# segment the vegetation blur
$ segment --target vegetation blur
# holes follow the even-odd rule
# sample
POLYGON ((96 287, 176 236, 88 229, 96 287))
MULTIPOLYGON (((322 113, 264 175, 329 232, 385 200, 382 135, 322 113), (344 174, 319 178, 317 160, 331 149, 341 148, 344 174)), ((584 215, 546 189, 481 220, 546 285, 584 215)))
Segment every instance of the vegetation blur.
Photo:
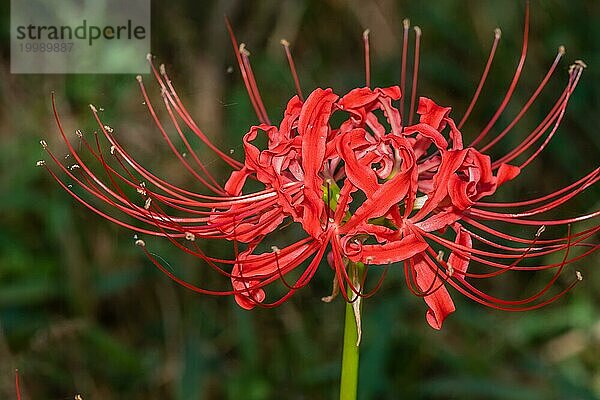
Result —
MULTIPOLYGON (((279 308, 244 311, 229 297, 203 297, 178 286, 160 273, 134 244, 134 234, 96 216, 70 198, 35 161, 46 157, 38 143, 43 137, 58 154, 67 154, 52 117, 50 94, 54 90, 66 130, 75 141, 74 129, 92 132, 95 127, 88 103, 104 108, 103 116, 138 160, 170 181, 193 189, 199 186, 180 168, 151 121, 133 75, 11 75, 9 65, 9 1, 3 1, 0 19, 0 399, 14 399, 14 368, 20 369, 23 399, 68 399, 79 393, 86 399, 250 399, 335 399, 338 392, 344 305, 341 298, 328 305, 319 300, 331 291, 332 270, 324 264, 313 281, 279 308)), ((365 83, 361 32, 371 29, 373 87, 399 84, 403 17, 423 29, 419 92, 452 109, 458 120, 471 100, 498 26, 503 33, 496 59, 475 112, 462 131, 467 139, 486 124, 506 92, 519 57, 523 29, 524 1, 469 0, 465 1, 326 0, 204 1, 152 1, 152 51, 159 63, 164 62, 184 103, 206 134, 222 147, 242 156, 241 138, 256 121, 239 73, 222 15, 229 15, 237 37, 252 52, 251 60, 270 118, 277 123, 295 90, 280 39, 290 40, 304 93, 318 87, 332 87, 339 95, 365 83)), ((497 399, 501 400, 600 399, 600 257, 597 253, 575 264, 585 278, 571 293, 544 309, 525 313, 511 313, 483 308, 451 290, 457 308, 438 333, 425 323, 426 305, 407 290, 400 267, 391 270, 381 290, 364 304, 359 393, 360 399, 497 399)), ((511 137, 502 140, 497 153, 505 153, 542 119, 566 83, 569 64, 580 58, 589 65, 571 101, 565 120, 543 156, 497 193, 499 199, 527 199, 561 188, 598 166, 600 155, 600 3, 593 0, 532 0, 530 48, 521 82, 507 111, 497 124, 497 131, 507 125, 532 93, 554 59, 558 45, 565 45, 567 52, 550 84, 511 137)), ((180 275, 210 284, 213 279, 202 262, 179 251, 164 240, 144 237, 149 248, 180 275)), ((552 278, 550 273, 508 275, 485 282, 485 289, 504 297, 526 296, 552 278)), ((574 216, 600 208, 598 184, 560 209, 563 216, 574 216)), ((574 280, 575 268, 568 267, 556 285, 561 289, 574 280)), ((223 255, 225 247, 214 241, 202 245, 209 254, 223 255)), ((148 74, 144 79, 159 105, 160 94, 148 74)), ((223 183, 230 172, 214 165, 215 173, 223 183)), ((533 236, 536 229, 513 228, 512 233, 533 236)), ((574 225, 575 230, 591 226, 591 222, 574 225)), ((567 234, 548 229, 548 237, 567 234)), ((205 153, 209 166, 215 156, 205 153)))

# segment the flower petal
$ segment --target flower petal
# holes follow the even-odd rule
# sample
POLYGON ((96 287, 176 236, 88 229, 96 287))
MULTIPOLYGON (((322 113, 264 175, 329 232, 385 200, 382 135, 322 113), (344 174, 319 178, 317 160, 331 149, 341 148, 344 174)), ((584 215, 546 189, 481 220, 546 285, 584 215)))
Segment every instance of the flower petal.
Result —
POLYGON ((438 268, 428 264, 428 260, 419 255, 413 258, 416 275, 417 284, 420 289, 424 291, 438 288, 434 292, 425 296, 424 299, 429 308, 426 314, 427 321, 433 329, 440 330, 445 319, 449 314, 455 311, 455 306, 448 292, 433 269, 438 268))

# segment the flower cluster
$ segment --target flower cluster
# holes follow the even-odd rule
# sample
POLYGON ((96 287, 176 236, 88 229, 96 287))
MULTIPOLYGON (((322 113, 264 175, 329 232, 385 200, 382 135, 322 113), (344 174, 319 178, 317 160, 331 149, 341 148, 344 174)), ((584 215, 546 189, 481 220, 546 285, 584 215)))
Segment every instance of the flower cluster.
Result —
POLYGON ((399 86, 371 89, 368 32, 364 36, 367 85, 341 96, 328 89, 317 88, 304 100, 287 41, 282 41, 298 93, 289 101, 279 125, 270 124, 244 45, 238 45, 228 24, 244 82, 260 123, 249 130, 243 138, 244 158, 243 163, 217 148, 195 123, 178 96, 163 66, 157 69, 149 58, 172 130, 181 141, 187 154, 181 154, 151 101, 141 77, 138 82, 154 123, 181 164, 206 190, 198 193, 169 183, 142 166, 118 142, 112 130, 101 121, 97 108, 90 106, 101 133, 110 143, 110 156, 78 131, 79 140, 108 177, 102 180, 66 136, 55 108, 57 125, 76 164, 67 166, 42 143, 63 174, 47 168, 64 189, 92 211, 139 234, 163 236, 231 281, 230 289, 210 290, 181 279, 149 252, 140 238, 137 242, 156 266, 175 281, 197 292, 233 296, 243 308, 278 305, 309 282, 324 259, 334 271, 334 289, 351 302, 365 295, 365 275, 355 270, 403 268, 410 291, 424 298, 428 308, 426 319, 433 328, 440 329, 446 316, 455 310, 447 285, 479 303, 499 309, 524 310, 540 307, 568 292, 582 275, 567 287, 548 293, 565 267, 599 248, 588 240, 600 230, 597 225, 573 234, 570 223, 597 217, 600 212, 559 220, 533 218, 556 208, 600 180, 599 167, 577 181, 546 196, 513 203, 483 202, 482 198, 494 194, 499 186, 514 178, 539 155, 556 132, 585 65, 577 61, 570 69, 567 84, 546 116, 511 152, 495 160, 484 153, 512 130, 548 82, 565 50, 561 48, 539 87, 507 127, 486 144, 482 145, 508 104, 520 76, 527 51, 528 25, 526 21, 522 53, 513 79, 495 115, 467 146, 461 130, 477 101, 484 84, 500 38, 498 29, 484 72, 469 107, 458 124, 451 116, 451 110, 426 97, 416 98, 420 30, 416 27, 415 56, 411 95, 405 97, 408 27, 405 21, 401 81, 399 86), (554 270, 548 284, 530 296, 512 301, 491 296, 477 287, 476 280, 519 271, 554 270), (221 186, 189 143, 187 129, 232 168, 231 176, 221 186), (206 239, 231 241, 234 255, 231 259, 219 259, 205 254, 199 243, 206 239), (537 227, 537 234, 519 238, 486 223, 492 221, 537 227), (271 238, 290 225, 300 227, 304 236, 281 248, 272 245, 271 238), (565 225, 567 236, 546 240, 541 237, 546 226, 565 225), (281 281, 287 291, 272 301, 267 298, 267 286, 281 281), (555 253, 563 254, 561 261, 543 264, 542 257, 555 253), (142 199, 133 200, 127 191, 136 191, 142 199), (472 261, 483 267, 475 272, 469 268, 472 261), (405 113, 404 106, 410 96, 410 112, 405 113), (110 206, 111 213, 90 198, 110 206), (76 183, 84 191, 74 191, 71 183, 76 183), (131 217, 144 225, 130 223, 131 217))

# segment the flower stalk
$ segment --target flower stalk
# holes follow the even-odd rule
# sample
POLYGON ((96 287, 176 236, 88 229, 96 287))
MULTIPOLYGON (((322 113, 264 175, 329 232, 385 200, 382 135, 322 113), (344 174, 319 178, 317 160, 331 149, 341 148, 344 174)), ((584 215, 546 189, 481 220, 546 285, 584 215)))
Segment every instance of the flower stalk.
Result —
POLYGON ((365 271, 365 264, 349 262, 348 267, 348 274, 353 277, 354 287, 348 287, 347 292, 347 297, 353 300, 345 303, 345 315, 342 360, 340 391, 340 400, 353 400, 357 398, 359 359, 359 351, 362 332, 361 323, 361 310, 362 306, 361 297, 362 291, 361 284, 365 271))

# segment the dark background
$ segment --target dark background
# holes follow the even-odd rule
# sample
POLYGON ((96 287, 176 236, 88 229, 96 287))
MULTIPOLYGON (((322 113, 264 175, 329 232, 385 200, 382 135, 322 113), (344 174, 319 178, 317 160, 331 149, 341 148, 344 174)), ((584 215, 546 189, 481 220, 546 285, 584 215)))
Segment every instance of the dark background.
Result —
MULTIPOLYGON (((246 312, 231 299, 200 296, 176 285, 155 269, 133 243, 132 233, 108 223, 72 201, 35 162, 45 156, 37 141, 43 137, 60 154, 65 151, 51 116, 50 93, 54 90, 67 132, 94 129, 89 102, 105 108, 103 118, 118 130, 137 158, 174 182, 198 189, 189 177, 183 176, 149 119, 133 76, 99 75, 11 75, 9 65, 9 7, 4 0, 0 17, 0 378, 0 399, 14 398, 13 371, 19 367, 25 399, 69 399, 79 392, 86 399, 336 399, 340 367, 343 303, 323 304, 319 299, 330 291, 331 271, 324 265, 311 284, 279 308, 246 312)), ((229 15, 239 40, 246 42, 270 118, 277 122, 294 90, 279 38, 290 40, 305 94, 316 87, 332 87, 341 94, 364 83, 361 32, 371 28, 373 86, 398 84, 402 19, 408 17, 423 29, 419 93, 456 110, 457 120, 467 106, 485 63, 495 27, 502 27, 503 37, 482 99, 462 133, 468 139, 487 122, 504 95, 519 57, 524 11, 523 1, 341 1, 187 1, 152 2, 152 52, 166 65, 184 102, 205 132, 223 148, 240 149, 240 138, 256 120, 242 85, 222 16, 229 15)), ((597 254, 577 263, 586 278, 572 293, 544 309, 522 314, 488 310, 451 292, 458 308, 438 333, 424 323, 425 303, 409 294, 399 270, 391 272, 379 293, 364 304, 364 333, 359 391, 361 399, 600 399, 600 274, 597 254)), ((508 151, 541 118, 566 82, 568 65, 581 58, 589 65, 573 97, 558 135, 540 158, 498 194, 502 198, 526 199, 563 187, 599 164, 600 31, 598 2, 591 0, 532 0, 530 51, 521 83, 498 128, 506 126, 542 78, 562 43, 568 51, 547 89, 525 119, 499 147, 498 155, 508 151)), ((551 275, 516 274, 488 286, 494 294, 515 297, 547 281, 551 275)), ((203 265, 160 240, 145 239, 152 249, 190 280, 203 265)), ((597 186, 551 216, 572 216, 599 209, 597 186)), ((574 276, 569 268, 557 285, 563 288, 574 276)), ((219 254, 218 243, 206 247, 219 254)), ((222 181, 229 172, 217 170, 222 181)))

